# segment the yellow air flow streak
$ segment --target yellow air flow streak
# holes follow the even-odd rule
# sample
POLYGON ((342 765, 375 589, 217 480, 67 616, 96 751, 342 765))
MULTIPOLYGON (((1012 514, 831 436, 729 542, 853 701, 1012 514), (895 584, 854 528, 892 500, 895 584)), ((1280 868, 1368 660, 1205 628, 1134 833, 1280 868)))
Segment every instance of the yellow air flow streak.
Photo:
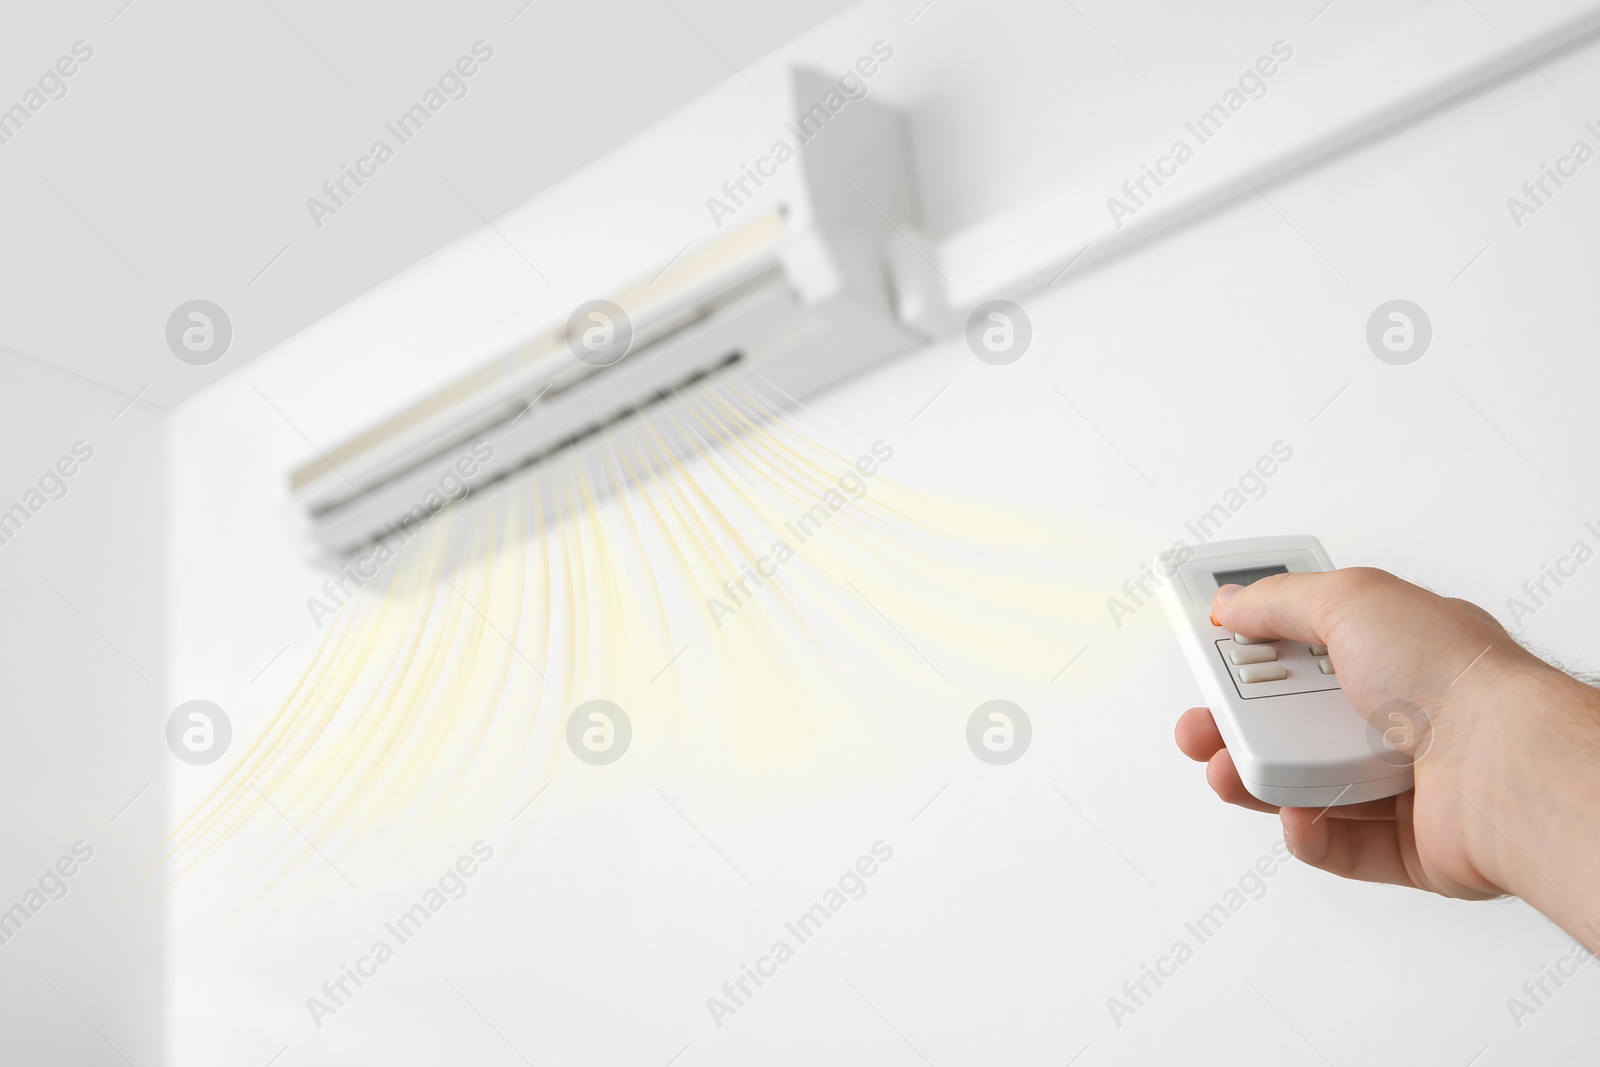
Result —
POLYGON ((920 654, 951 669, 972 657, 1034 671, 1056 655, 989 632, 982 620, 997 617, 1037 634, 1068 620, 1101 624, 1100 603, 1052 575, 1029 571, 1029 559, 1059 552, 1065 534, 1037 519, 907 490, 882 469, 803 544, 785 528, 850 473, 861 450, 826 447, 750 380, 704 383, 441 515, 343 608, 272 719, 222 782, 173 830, 147 871, 201 903, 190 930, 220 929, 264 900, 287 903, 343 883, 333 867, 359 885, 382 876, 417 837, 485 824, 552 781, 587 797, 603 779, 565 752, 565 721, 578 702, 598 697, 614 700, 634 715, 635 741, 667 749, 715 725, 730 757, 752 774, 794 773, 839 730, 876 729, 872 714, 851 698, 864 663, 961 706, 968 699, 957 683, 937 679, 920 654), (796 553, 717 625, 705 604, 780 539, 796 553))

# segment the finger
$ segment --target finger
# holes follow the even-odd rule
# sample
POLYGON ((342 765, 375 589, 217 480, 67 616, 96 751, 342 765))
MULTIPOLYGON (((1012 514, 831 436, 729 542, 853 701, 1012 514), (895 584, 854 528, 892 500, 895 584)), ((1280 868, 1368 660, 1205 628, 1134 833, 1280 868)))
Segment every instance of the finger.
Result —
POLYGON ((1191 759, 1200 762, 1206 762, 1225 745, 1209 709, 1200 707, 1187 709, 1178 719, 1174 729, 1175 740, 1180 750, 1191 759))
POLYGON ((1230 804, 1265 813, 1277 813, 1279 809, 1251 795, 1245 787, 1228 750, 1224 748, 1216 752, 1208 762, 1206 775, 1208 783, 1220 799, 1230 804))
MULTIPOLYGON (((1197 762, 1209 762, 1225 745, 1209 709, 1200 707, 1186 709, 1175 725, 1175 738, 1180 751, 1197 762)), ((1371 801, 1339 806, 1330 806, 1317 812, 1319 817, 1359 820, 1392 820, 1396 818, 1394 796, 1371 801)), ((1224 800, 1264 811, 1275 811, 1279 809, 1251 798, 1233 767, 1230 755, 1226 771, 1219 767, 1218 774, 1228 791, 1217 790, 1224 800), (1241 791, 1249 799, 1236 801, 1241 791), (1238 789, 1234 789, 1232 780, 1238 780, 1238 789), (1233 779, 1226 777, 1231 770, 1233 779)))
POLYGON ((1328 807, 1321 817, 1355 820, 1392 820, 1396 819, 1395 800, 1394 796, 1376 800, 1346 805, 1328 807))
POLYGON ((1429 870, 1429 865, 1424 863, 1417 845, 1414 815, 1415 793, 1407 793, 1396 797, 1397 825, 1403 855, 1414 857, 1414 881, 1434 892, 1470 900, 1487 900, 1502 895, 1502 890, 1478 876, 1468 883, 1440 870, 1429 870))
POLYGON ((1287 846, 1296 858, 1307 864, 1343 877, 1365 881, 1417 887, 1403 860, 1398 822, 1319 818, 1317 809, 1283 808, 1280 814, 1287 846))
POLYGON ((1227 585, 1218 589, 1213 602, 1213 617, 1226 628, 1253 637, 1278 637, 1306 643, 1324 643, 1318 631, 1335 577, 1329 573, 1287 573, 1262 578, 1245 587, 1227 585))

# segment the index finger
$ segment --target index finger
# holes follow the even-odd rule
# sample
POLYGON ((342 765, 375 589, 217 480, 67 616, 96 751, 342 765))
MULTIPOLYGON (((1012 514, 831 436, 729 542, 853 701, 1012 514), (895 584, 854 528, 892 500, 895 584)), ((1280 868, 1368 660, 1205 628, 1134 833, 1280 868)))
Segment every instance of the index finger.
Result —
POLYGON ((1247 586, 1225 585, 1218 589, 1213 600, 1213 618, 1226 628, 1251 637, 1277 637, 1310 644, 1325 644, 1321 630, 1330 590, 1338 572, 1276 574, 1259 579, 1247 586))

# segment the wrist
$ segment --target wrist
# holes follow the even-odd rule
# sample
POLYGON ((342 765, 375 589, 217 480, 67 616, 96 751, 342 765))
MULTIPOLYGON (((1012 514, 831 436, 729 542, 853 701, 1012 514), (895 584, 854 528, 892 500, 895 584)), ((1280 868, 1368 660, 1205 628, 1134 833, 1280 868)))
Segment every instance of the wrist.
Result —
POLYGON ((1517 655, 1496 661, 1476 688, 1475 707, 1462 717, 1473 724, 1473 737, 1461 765, 1462 781, 1452 784, 1471 805, 1463 814, 1467 851, 1479 873, 1502 890, 1525 899, 1546 911, 1566 873, 1572 846, 1600 828, 1577 824, 1600 822, 1591 814, 1600 802, 1600 692, 1531 656, 1517 655))

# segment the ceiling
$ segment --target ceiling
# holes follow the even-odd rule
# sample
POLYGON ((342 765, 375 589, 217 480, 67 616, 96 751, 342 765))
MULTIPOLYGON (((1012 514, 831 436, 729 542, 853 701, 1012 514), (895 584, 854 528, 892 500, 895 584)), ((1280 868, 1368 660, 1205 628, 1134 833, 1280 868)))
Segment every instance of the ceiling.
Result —
MULTIPOLYGON (((90 5, 32 5, 7 13, 8 33, 0 37, 0 110, 18 102, 36 109, 0 146, 0 193, 10 205, 0 259, 0 346, 162 406, 172 405, 442 246, 503 213, 743 68, 853 0, 531 0, 476 0, 447 4, 317 4, 307 0, 252 0, 226 5, 185 0, 100 0, 90 5), (228 352, 208 366, 181 362, 168 347, 168 320, 180 305, 200 298, 222 307, 233 329, 228 352), (393 152, 358 188, 348 177, 338 205, 322 188, 367 156, 380 138, 393 152), (438 107, 404 142, 385 126, 418 102, 438 107), (444 93, 426 96, 462 57, 470 78, 446 78, 444 93), (311 209, 312 196, 337 210, 311 209)), ((538 249, 519 249, 531 290, 557 265, 539 263, 538 249)))

